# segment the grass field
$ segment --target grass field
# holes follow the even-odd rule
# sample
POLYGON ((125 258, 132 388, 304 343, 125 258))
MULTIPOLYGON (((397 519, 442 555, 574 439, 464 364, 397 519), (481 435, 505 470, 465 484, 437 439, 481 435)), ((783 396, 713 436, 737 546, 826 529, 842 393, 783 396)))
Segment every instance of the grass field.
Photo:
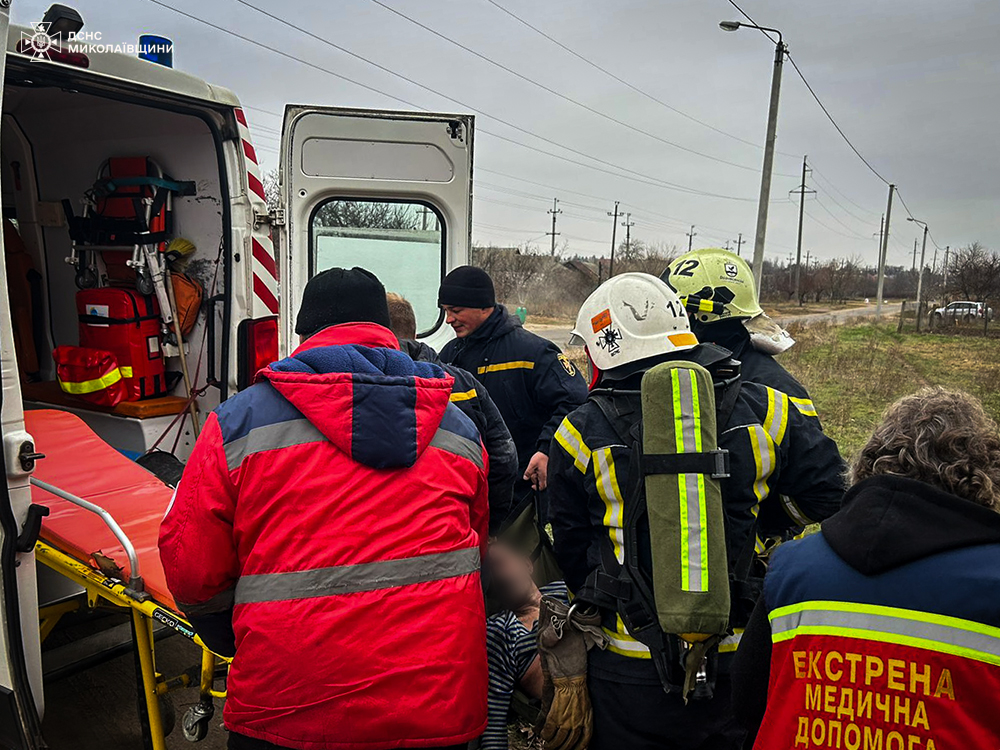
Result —
POLYGON ((990 414, 1000 421, 1000 339, 957 333, 918 334, 908 333, 897 334, 894 325, 859 324, 844 326, 813 325, 807 328, 792 329, 798 343, 779 359, 810 391, 827 431, 838 443, 844 457, 848 458, 863 445, 885 407, 898 398, 929 384, 964 390, 981 399, 990 414))

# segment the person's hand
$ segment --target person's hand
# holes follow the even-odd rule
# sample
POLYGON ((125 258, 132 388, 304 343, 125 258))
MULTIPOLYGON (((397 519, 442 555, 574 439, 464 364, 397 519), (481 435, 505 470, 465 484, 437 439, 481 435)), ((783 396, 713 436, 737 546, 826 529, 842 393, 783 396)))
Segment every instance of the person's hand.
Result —
POLYGON ((533 489, 541 491, 545 490, 547 486, 547 480, 548 458, 547 454, 539 451, 534 454, 531 458, 524 474, 523 478, 531 483, 533 489))

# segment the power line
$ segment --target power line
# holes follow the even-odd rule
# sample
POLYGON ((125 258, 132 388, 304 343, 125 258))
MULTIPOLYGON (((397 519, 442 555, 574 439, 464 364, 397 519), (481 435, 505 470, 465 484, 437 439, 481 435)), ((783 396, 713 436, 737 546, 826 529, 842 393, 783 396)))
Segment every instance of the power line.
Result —
POLYGON ((865 165, 879 180, 888 185, 889 183, 869 162, 854 145, 844 132, 815 92, 812 87, 796 64, 790 53, 785 53, 788 59, 804 84, 833 126, 852 150, 865 165))
MULTIPOLYGON (((633 91, 678 115, 722 135, 758 149, 762 148, 760 144, 730 133, 695 117, 671 105, 645 90, 624 79, 561 42, 504 6, 495 0, 485 0, 498 9, 576 58, 633 91)), ((781 153, 786 156, 794 155, 781 153)))
POLYGON ((843 227, 850 232, 856 235, 858 239, 867 239, 857 231, 845 223, 838 217, 816 196, 815 202, 832 218, 843 227))
MULTIPOLYGON (((720 163, 757 173, 757 167, 740 164, 689 148, 619 119, 533 79, 485 55, 379 0, 369 1, 485 62, 525 82, 614 124, 680 150, 720 163)), ((247 6, 246 0, 236 0, 247 6)), ((779 175, 788 177, 795 175, 779 175)))
MULTIPOLYGON (((790 53, 786 51, 786 56, 789 61, 811 95, 834 127, 851 149, 876 177, 888 185, 889 183, 868 161, 853 144, 833 117, 818 96, 795 62, 790 53)), ((754 25, 759 26, 734 0, 728 0, 732 6, 754 25)), ((760 30, 773 44, 775 41, 769 33, 760 28, 760 30)))
POLYGON ((880 213, 864 207, 854 201, 842 191, 828 178, 819 170, 813 168, 814 175, 820 177, 822 182, 827 184, 829 188, 846 200, 846 201, 859 210, 872 216, 876 216, 880 213))
MULTIPOLYGON (((480 127, 478 132, 529 150, 582 167, 639 183, 689 194, 722 199, 748 202, 754 199, 709 192, 670 182, 607 161, 564 145, 554 140, 528 130, 495 115, 485 112, 421 84, 301 28, 257 8, 242 0, 237 0, 249 7, 349 55, 468 109, 495 120, 516 130, 552 145, 627 174, 620 174, 527 144, 480 127)), ((269 51, 377 94, 401 103, 416 110, 427 111, 427 108, 281 50, 243 35, 167 4, 161 0, 148 0, 153 4, 269 51)))

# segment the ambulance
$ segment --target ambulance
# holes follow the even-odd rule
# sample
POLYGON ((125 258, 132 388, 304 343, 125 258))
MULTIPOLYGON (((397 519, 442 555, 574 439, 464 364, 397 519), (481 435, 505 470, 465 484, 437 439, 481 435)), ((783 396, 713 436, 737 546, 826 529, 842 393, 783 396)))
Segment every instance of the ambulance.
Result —
POLYGON ((294 319, 307 279, 327 268, 362 266, 413 303, 421 339, 437 349, 449 338, 435 295, 443 274, 467 262, 470 240, 474 117, 287 104, 283 113, 278 196, 267 196, 246 113, 233 92, 170 67, 172 49, 165 40, 152 40, 133 55, 75 42, 89 39, 83 18, 72 8, 54 4, 34 26, 10 26, 10 1, 0 1, 0 67, 4 79, 0 107, 0 205, 4 229, 0 252, 0 331, 3 461, 7 482, 0 498, 0 747, 40 747, 45 677, 40 647, 39 611, 59 588, 35 562, 35 544, 45 510, 32 503, 31 477, 53 460, 30 429, 34 413, 69 414, 127 459, 185 460, 208 411, 249 384, 259 368, 295 348, 294 319))

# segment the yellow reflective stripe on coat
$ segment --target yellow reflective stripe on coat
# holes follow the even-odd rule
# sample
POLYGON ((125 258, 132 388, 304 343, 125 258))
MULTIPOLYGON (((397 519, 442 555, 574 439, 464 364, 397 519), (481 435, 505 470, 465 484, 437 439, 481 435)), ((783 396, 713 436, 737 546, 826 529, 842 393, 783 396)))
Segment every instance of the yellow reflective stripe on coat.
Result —
POLYGON ((477 374, 481 375, 494 372, 518 369, 526 369, 531 370, 535 368, 535 363, 530 361, 509 361, 511 362, 496 363, 482 366, 477 369, 477 374))
MULTIPOLYGON (((708 559, 707 514, 704 479, 704 475, 687 473, 677 475, 679 495, 679 523, 681 538, 681 587, 683 591, 708 592, 708 559)), ((700 408, 696 377, 693 370, 676 368, 671 371, 674 410, 674 428, 677 454, 702 451, 700 408)))
POLYGON ((767 388, 768 407, 764 422, 764 426, 774 443, 780 445, 783 440, 787 426, 789 396, 772 388, 767 388))
POLYGON ((734 628, 734 633, 721 639, 718 646, 719 653, 733 653, 738 649, 744 630, 740 628, 734 628))
POLYGON ((818 413, 812 400, 807 398, 799 398, 789 396, 789 399, 794 406, 805 416, 818 417, 818 413))
POLYGON ((629 635, 620 616, 616 614, 616 629, 612 630, 606 627, 601 628, 608 640, 607 649, 613 653, 632 658, 651 659, 650 649, 629 635))
POLYGON ((574 459, 574 465, 581 473, 585 474, 591 459, 591 451, 584 442, 579 432, 566 416, 555 433, 556 442, 574 459))
POLYGON ((122 377, 127 378, 133 378, 133 371, 132 367, 128 366, 121 366, 119 367, 122 377))
POLYGON ((829 601, 809 601, 775 609, 769 614, 773 643, 789 640, 799 635, 826 635, 859 639, 920 648, 1000 666, 1000 628, 968 620, 925 612, 875 605, 829 601))
POLYGON ((610 446, 593 451, 592 458, 597 489, 600 496, 605 505, 605 511, 603 523, 608 532, 611 539, 616 559, 620 564, 624 564, 624 519, 623 500, 617 480, 615 465, 610 446))
POLYGON ((85 381, 71 382, 59 380, 60 387, 64 392, 76 395, 80 395, 92 393, 102 390, 114 384, 122 379, 122 374, 119 368, 115 367, 104 375, 98 378, 85 381))
POLYGON ((471 389, 463 392, 453 392, 450 396, 450 402, 461 402, 470 400, 476 398, 478 395, 475 389, 471 389))
MULTIPOLYGON (((753 488, 758 504, 764 500, 769 494, 768 480, 775 468, 776 457, 773 440, 763 425, 755 424, 747 426, 752 451, 755 463, 756 473, 753 488)), ((758 511, 755 507, 754 514, 758 511)))
POLYGON ((800 526, 805 526, 814 523, 800 508, 793 498, 782 494, 780 500, 785 510, 786 514, 800 526))

